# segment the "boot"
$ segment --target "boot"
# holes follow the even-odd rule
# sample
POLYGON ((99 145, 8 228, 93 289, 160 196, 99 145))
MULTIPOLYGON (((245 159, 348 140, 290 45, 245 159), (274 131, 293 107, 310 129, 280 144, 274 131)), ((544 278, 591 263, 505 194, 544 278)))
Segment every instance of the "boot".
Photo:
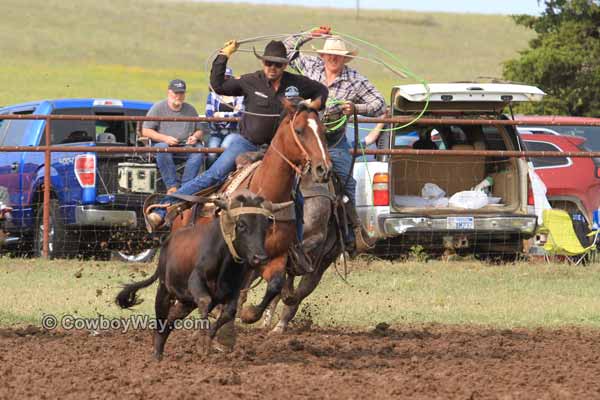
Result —
POLYGON ((375 238, 371 238, 363 227, 356 211, 355 205, 351 203, 347 203, 345 207, 348 218, 354 234, 354 242, 348 247, 358 253, 363 253, 373 249, 375 246, 376 240, 375 238))
POLYGON ((159 214, 155 212, 152 212, 147 215, 145 219, 147 231, 150 233, 156 232, 163 224, 163 218, 159 214))
POLYGON ((312 261, 310 257, 304 250, 303 245, 296 240, 290 247, 288 253, 289 258, 286 266, 286 270, 290 275, 297 276, 304 275, 310 273, 314 271, 314 266, 312 261))

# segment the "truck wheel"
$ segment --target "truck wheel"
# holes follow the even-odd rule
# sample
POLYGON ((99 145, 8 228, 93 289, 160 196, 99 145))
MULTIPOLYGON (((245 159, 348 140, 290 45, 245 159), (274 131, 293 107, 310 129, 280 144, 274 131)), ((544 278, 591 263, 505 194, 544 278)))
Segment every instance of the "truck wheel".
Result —
POLYGON ((136 262, 140 263, 151 262, 156 254, 157 250, 156 248, 153 248, 144 250, 139 253, 135 254, 130 254, 129 252, 119 251, 113 251, 113 259, 117 261, 130 262, 136 262))
MULTIPOLYGON (((48 254, 50 259, 72 257, 76 256, 78 249, 78 242, 67 229, 62 218, 61 218, 57 199, 50 200, 49 221, 49 244, 48 254)), ((35 220, 34 245, 34 256, 39 257, 43 256, 43 236, 44 232, 43 219, 43 207, 38 207, 35 220)))

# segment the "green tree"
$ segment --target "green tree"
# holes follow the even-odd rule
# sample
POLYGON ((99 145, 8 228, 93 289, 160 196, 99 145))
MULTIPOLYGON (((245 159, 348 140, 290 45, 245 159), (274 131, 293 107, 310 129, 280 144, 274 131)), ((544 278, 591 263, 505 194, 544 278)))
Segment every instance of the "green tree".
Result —
POLYGON ((505 79, 522 82, 538 86, 548 94, 541 104, 529 106, 527 111, 543 114, 563 114, 577 116, 589 116, 600 117, 600 0, 545 0, 545 9, 540 16, 517 15, 513 17, 516 23, 533 29, 538 36, 530 41, 530 48, 521 52, 519 57, 504 63, 503 74, 505 79))

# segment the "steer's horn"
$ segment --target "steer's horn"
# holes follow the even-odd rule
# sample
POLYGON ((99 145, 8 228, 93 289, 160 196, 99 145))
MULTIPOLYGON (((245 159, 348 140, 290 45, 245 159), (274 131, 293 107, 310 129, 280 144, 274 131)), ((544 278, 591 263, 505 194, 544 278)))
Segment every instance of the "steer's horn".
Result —
POLYGON ((287 201, 289 202, 277 203, 273 203, 272 206, 271 210, 272 212, 276 212, 288 207, 292 205, 293 203, 293 201, 287 201))

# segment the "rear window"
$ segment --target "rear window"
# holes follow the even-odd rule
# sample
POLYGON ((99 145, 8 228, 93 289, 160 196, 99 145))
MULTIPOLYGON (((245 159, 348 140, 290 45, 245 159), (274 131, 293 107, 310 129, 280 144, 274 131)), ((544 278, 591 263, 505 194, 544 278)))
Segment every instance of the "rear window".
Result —
MULTIPOLYGON (((558 167, 567 166, 571 164, 570 159, 566 157, 531 157, 530 160, 535 168, 539 168, 558 167)), ((562 150, 557 146, 549 142, 532 141, 524 140, 525 146, 528 151, 538 151, 559 152, 562 150)))
POLYGON ((591 151, 600 151, 600 126, 540 126, 543 128, 551 130, 559 133, 565 135, 586 137, 586 147, 591 151))
MULTIPOLYGON (((0 120, 0 145, 5 146, 16 146, 23 145, 23 137, 28 130, 29 126, 34 121, 30 120, 0 120)), ((33 110, 26 110, 28 111, 17 112, 13 114, 22 114, 24 115, 33 113, 33 110)))
MULTIPOLYGON (((417 141, 423 142, 429 136, 431 140, 439 150, 451 149, 456 146, 461 146, 466 150, 468 146, 472 146, 474 150, 508 150, 504 134, 495 126, 459 125, 446 126, 442 125, 436 126, 424 126, 420 127, 416 130, 412 127, 399 131, 394 134, 394 147, 399 148, 419 148, 417 141)), ((426 148, 432 147, 430 143, 426 148)))
MULTIPOLYGON (((81 142, 95 142, 100 145, 112 144, 123 145, 135 145, 136 141, 136 129, 137 125, 135 121, 112 121, 88 120, 84 121, 68 120, 61 120, 57 121, 53 121, 51 127, 51 140, 53 145, 58 145, 81 142)), ((57 109, 52 112, 53 115, 78 115, 119 116, 125 115, 140 116, 146 116, 146 110, 128 109, 120 109, 116 111, 98 110, 87 107, 85 108, 65 108, 57 109)), ((45 137, 42 137, 41 144, 45 144, 45 137)))

